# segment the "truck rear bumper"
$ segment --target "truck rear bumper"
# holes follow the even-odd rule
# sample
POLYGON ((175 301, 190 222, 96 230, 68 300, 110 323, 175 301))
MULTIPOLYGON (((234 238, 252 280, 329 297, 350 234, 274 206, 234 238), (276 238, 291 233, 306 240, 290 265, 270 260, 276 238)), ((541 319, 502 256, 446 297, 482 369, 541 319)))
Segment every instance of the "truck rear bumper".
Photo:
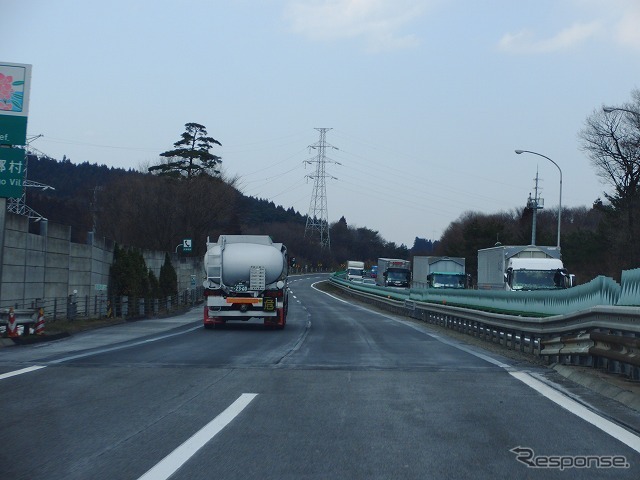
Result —
POLYGON ((285 290, 270 290, 261 296, 237 296, 224 294, 220 291, 205 291, 206 299, 203 318, 205 327, 214 329, 216 325, 223 325, 228 322, 239 321, 247 322, 251 319, 263 319, 265 326, 274 326, 281 329, 286 323, 286 318, 288 299, 286 288, 285 290))
POLYGON ((235 319, 240 320, 247 320, 251 318, 255 318, 276 317, 278 314, 277 310, 275 311, 251 310, 244 312, 237 310, 218 310, 207 308, 206 311, 205 323, 208 318, 216 318, 220 317, 229 320, 235 319))

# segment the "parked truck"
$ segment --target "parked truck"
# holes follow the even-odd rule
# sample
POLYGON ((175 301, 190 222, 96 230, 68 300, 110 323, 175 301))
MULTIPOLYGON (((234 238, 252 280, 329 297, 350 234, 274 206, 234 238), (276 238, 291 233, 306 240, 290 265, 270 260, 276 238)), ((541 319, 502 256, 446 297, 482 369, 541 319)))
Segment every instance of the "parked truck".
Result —
POLYGON ((386 286, 405 287, 409 287, 411 277, 410 262, 406 260, 386 258, 379 258, 376 280, 377 285, 386 286))
POLYGON ((346 279, 350 281, 362 281, 364 276, 364 270, 365 266, 364 262, 360 261, 347 261, 346 279))
POLYGON ((432 256, 414 256, 412 263, 412 284, 414 288, 448 288, 463 289, 468 287, 467 275, 465 269, 465 258, 460 257, 432 256))
POLYGON ((567 273, 562 261, 559 247, 539 246, 532 245, 526 246, 510 246, 498 245, 493 247, 478 250, 478 289, 503 290, 519 291, 524 290, 552 290, 568 288, 574 285, 574 276, 567 273))
POLYGON ((269 236, 257 235, 221 235, 215 243, 210 243, 207 238, 207 251, 204 258, 205 278, 203 283, 206 302, 204 309, 204 328, 213 328, 222 325, 229 321, 247 321, 253 318, 262 318, 265 326, 272 326, 282 330, 285 326, 288 307, 287 282, 288 268, 287 248, 281 243, 274 243, 269 236))

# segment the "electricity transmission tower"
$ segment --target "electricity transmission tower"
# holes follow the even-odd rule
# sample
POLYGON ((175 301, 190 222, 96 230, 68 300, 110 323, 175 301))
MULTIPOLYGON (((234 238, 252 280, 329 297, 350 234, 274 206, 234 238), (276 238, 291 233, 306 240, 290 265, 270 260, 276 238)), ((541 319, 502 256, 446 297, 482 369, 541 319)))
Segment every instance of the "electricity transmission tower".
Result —
POLYGON ((326 159, 326 148, 338 148, 326 143, 326 132, 332 128, 316 128, 320 133, 319 141, 309 147, 318 151, 315 159, 304 161, 309 164, 315 163, 316 167, 315 174, 307 175, 307 178, 314 179, 314 183, 305 230, 305 238, 308 235, 313 235, 314 231, 319 232, 321 248, 330 248, 330 240, 328 220, 326 188, 326 177, 337 179, 326 173, 325 166, 327 162, 339 164, 340 163, 326 159))
MULTIPOLYGON (((34 152, 42 153, 32 148, 29 148, 25 156, 24 163, 22 167, 23 179, 22 183, 23 187, 22 195, 17 198, 9 198, 7 204, 7 211, 18 215, 25 216, 34 221, 47 220, 44 217, 26 204, 26 188, 37 188, 43 190, 51 189, 55 191, 55 188, 48 185, 33 181, 28 179, 28 161, 29 155, 37 155, 34 152)), ((39 135, 28 140, 28 145, 34 140, 40 137, 42 135, 39 135)))

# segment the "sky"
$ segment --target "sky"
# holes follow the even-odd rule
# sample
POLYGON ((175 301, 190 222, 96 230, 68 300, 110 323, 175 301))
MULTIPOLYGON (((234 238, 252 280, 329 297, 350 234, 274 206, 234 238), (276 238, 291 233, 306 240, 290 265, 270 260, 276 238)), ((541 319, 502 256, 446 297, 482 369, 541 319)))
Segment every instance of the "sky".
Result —
POLYGON ((33 65, 27 133, 33 148, 53 158, 131 169, 144 169, 159 162, 159 154, 172 148, 189 122, 201 123, 219 143, 211 152, 222 157, 223 175, 235 179, 241 192, 307 214, 310 210, 319 151, 320 129, 325 129, 326 206, 330 224, 344 216, 348 225, 376 230, 384 240, 412 247, 415 237, 438 240, 449 224, 468 212, 497 213, 524 207, 537 177, 545 209, 557 210, 560 199, 560 171, 552 162, 536 154, 515 155, 515 149, 534 151, 555 161, 562 172, 562 207, 588 207, 611 187, 601 183, 578 139, 587 117, 605 105, 624 105, 640 82, 640 3, 636 0, 397 0, 108 0, 1 0, 0 61, 33 65))

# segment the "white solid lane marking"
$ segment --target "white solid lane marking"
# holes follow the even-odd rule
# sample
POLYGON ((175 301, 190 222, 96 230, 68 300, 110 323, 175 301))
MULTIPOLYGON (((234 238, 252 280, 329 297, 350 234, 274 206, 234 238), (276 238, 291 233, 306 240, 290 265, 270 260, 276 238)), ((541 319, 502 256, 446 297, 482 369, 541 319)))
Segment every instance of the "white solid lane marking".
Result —
MULTIPOLYGON (((441 336, 425 331, 422 327, 386 314, 372 310, 366 307, 355 306, 377 315, 399 322, 453 347, 464 351, 506 370, 514 377, 540 393, 548 399, 620 441, 636 451, 640 452, 640 437, 597 414, 564 394, 554 389, 524 372, 510 371, 511 366, 459 344, 454 341, 449 341, 441 336)), ((318 289, 312 284, 314 289, 346 303, 342 300, 318 289)))
POLYGON ((244 393, 232 404, 210 422, 143 475, 138 480, 163 480, 167 479, 174 473, 196 453, 201 448, 216 435, 237 416, 242 412, 242 410, 259 394, 244 393))
POLYGON ((595 413, 564 394, 554 389, 525 372, 511 371, 511 366, 493 358, 459 344, 455 341, 451 341, 441 336, 426 331, 419 325, 362 307, 358 307, 376 314, 396 321, 434 338, 446 344, 482 359, 508 371, 511 375, 550 400, 620 441, 640 453, 640 437, 595 413))
POLYGON ((127 345, 120 345, 113 347, 100 348, 89 352, 76 354, 72 355, 48 362, 50 364, 58 364, 78 359, 111 352, 133 347, 147 344, 185 334, 203 328, 199 325, 180 332, 160 336, 149 339, 126 344, 127 345))
POLYGON ((349 302, 344 300, 338 297, 326 292, 319 289, 316 286, 317 283, 322 283, 320 282, 316 282, 312 284, 311 283, 311 288, 330 297, 343 303, 351 303, 349 302))
POLYGON ((32 367, 23 368, 23 369, 5 373, 4 374, 0 374, 0 380, 2 380, 10 377, 27 373, 41 369, 47 367, 45 366, 30 366, 32 367))
POLYGON ((640 453, 640 438, 629 431, 598 415, 581 404, 536 379, 529 374, 524 372, 508 372, 514 377, 540 393, 547 398, 572 413, 595 426, 606 433, 617 439, 636 451, 640 453))

